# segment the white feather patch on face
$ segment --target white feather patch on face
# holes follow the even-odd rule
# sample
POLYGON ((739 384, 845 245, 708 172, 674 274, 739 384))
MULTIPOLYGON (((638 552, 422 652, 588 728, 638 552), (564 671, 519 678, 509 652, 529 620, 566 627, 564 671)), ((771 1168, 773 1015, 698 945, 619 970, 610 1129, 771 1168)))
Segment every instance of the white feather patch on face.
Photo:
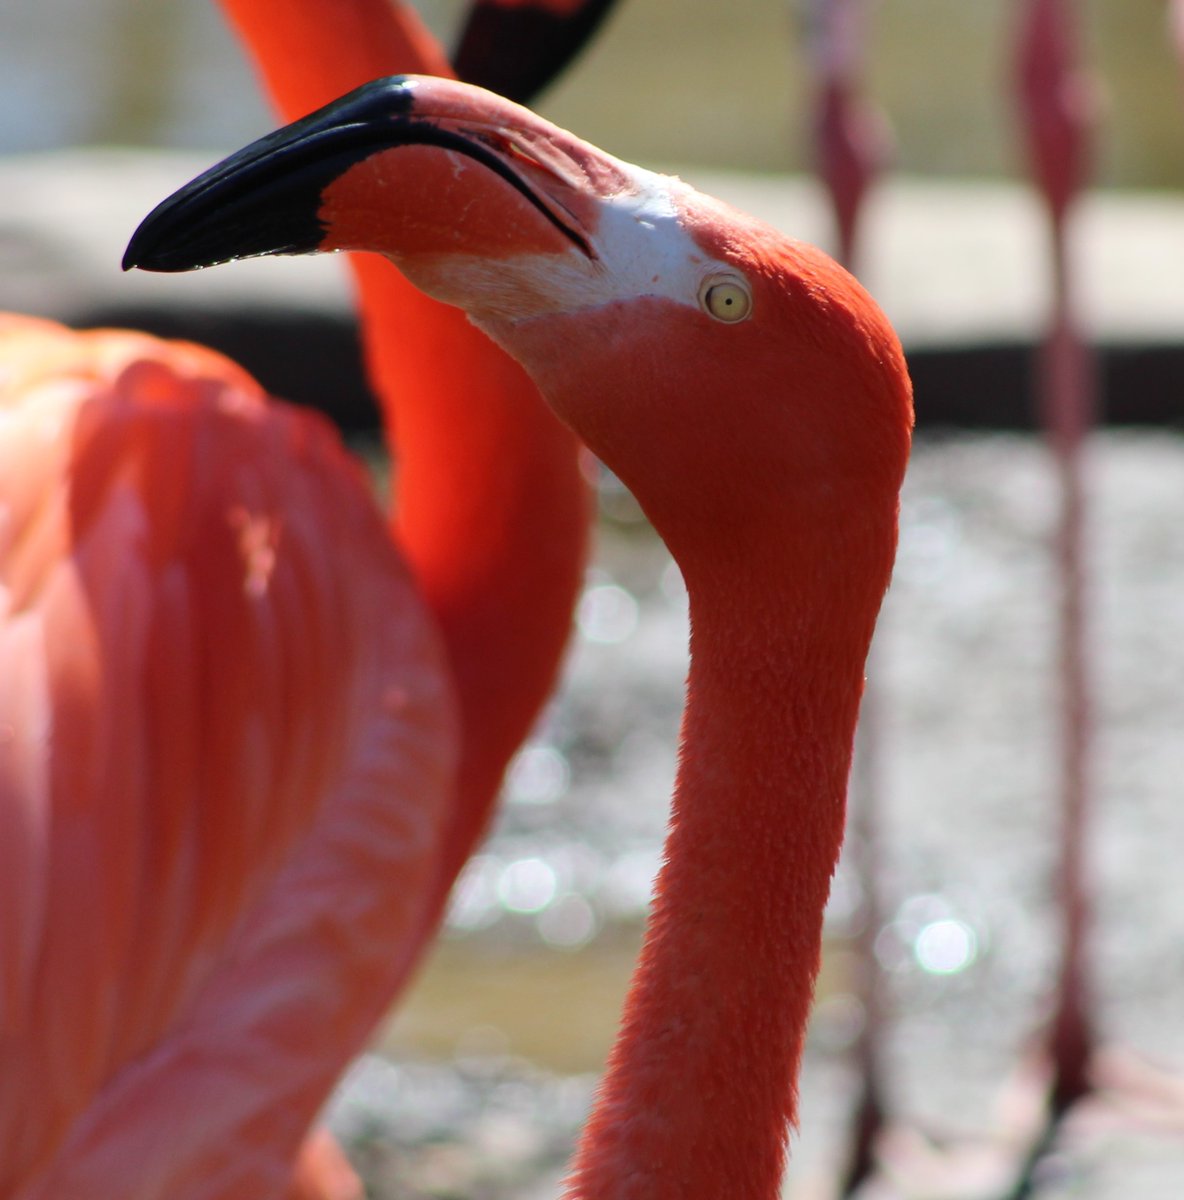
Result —
POLYGON ((708 256, 680 224, 678 194, 695 194, 683 181, 622 163, 620 167, 634 187, 597 200, 597 227, 581 230, 596 254, 591 259, 574 246, 560 253, 531 254, 499 258, 453 254, 416 258, 399 264, 416 286, 441 300, 466 308, 475 323, 514 323, 547 314, 570 313, 643 297, 663 298, 693 308, 700 307, 700 288, 704 278, 719 274, 740 276, 735 267, 708 256))

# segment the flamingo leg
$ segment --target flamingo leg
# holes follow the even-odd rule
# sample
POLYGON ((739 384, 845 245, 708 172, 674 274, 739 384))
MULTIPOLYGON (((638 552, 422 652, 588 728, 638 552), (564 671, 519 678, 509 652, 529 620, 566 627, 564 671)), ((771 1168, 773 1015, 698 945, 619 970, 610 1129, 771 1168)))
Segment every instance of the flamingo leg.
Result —
MULTIPOLYGON (((883 747, 878 734, 880 694, 874 667, 881 654, 872 651, 860 714, 849 792, 848 830, 844 854, 859 883, 861 897, 856 938, 857 974, 853 984, 864 1018, 851 1051, 858 1079, 847 1160, 840 1172, 839 1195, 852 1196, 875 1171, 875 1146, 885 1123, 885 1088, 883 1074, 884 981, 873 948, 882 923, 880 840, 881 770, 883 747)), ((859 238, 867 195, 888 154, 887 135, 879 113, 863 95, 863 69, 867 0, 816 0, 809 10, 808 41, 816 83, 814 131, 815 163, 834 215, 838 260, 858 276, 859 238)))

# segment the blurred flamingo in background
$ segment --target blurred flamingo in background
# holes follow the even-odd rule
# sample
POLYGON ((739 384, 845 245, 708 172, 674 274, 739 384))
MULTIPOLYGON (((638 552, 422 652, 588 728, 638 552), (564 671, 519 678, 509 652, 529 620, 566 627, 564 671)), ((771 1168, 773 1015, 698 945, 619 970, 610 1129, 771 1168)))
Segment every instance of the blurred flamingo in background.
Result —
POLYGON ((1030 169, 1048 214, 1053 289, 1050 320, 1037 387, 1041 423, 1056 466, 1061 504, 1054 548, 1058 571, 1058 649, 1060 724, 1061 859, 1057 884, 1063 919, 1063 952, 1048 1045, 1051 1072, 1048 1122, 1014 1195, 1027 1196, 1036 1159, 1047 1150, 1067 1110, 1091 1091, 1090 1063, 1096 1044, 1086 957, 1089 920, 1088 885, 1084 858, 1093 781, 1091 737, 1093 700, 1087 647, 1086 504, 1084 441, 1094 421, 1097 401, 1090 354, 1079 326, 1075 278, 1069 247, 1069 226, 1090 173, 1091 132, 1097 115, 1094 91, 1079 58, 1075 7, 1070 0, 1028 0, 1019 34, 1017 61, 1023 130, 1030 169))
MULTIPOLYGON (((863 80, 867 17, 867 0, 816 0, 807 10, 809 18, 807 46, 815 83, 813 136, 815 168, 824 187, 834 219, 838 260, 859 276, 860 231, 870 189, 889 155, 890 134, 881 113, 864 95, 863 80)), ((850 1147, 838 1186, 841 1196, 854 1194, 874 1169, 874 1148, 885 1121, 885 1084, 883 1060, 884 982, 874 947, 882 926, 880 819, 883 767, 877 714, 881 696, 874 665, 878 656, 873 649, 861 711, 849 795, 849 828, 844 854, 858 881, 860 901, 854 942, 858 953, 852 989, 859 1001, 863 1019, 850 1051, 858 1073, 858 1094, 854 1104, 850 1147)))
MULTIPOLYGON (((907 1130, 895 1129, 881 1139, 880 1157, 889 1175, 932 1194, 977 1196, 987 1193, 1025 1200, 1038 1193, 1044 1161, 1055 1151, 1072 1113, 1104 1103, 1133 1125, 1179 1133, 1184 1127, 1184 1089, 1178 1080, 1118 1049, 1099 1045, 1091 961, 1092 904, 1087 850, 1095 799, 1093 744, 1095 699, 1089 638, 1090 592, 1088 567, 1089 497, 1086 449, 1099 404, 1097 374, 1079 312, 1079 284, 1070 232, 1091 174, 1094 133, 1099 114, 1098 89, 1080 51, 1080 11, 1072 0, 1026 0, 1018 12, 1014 65, 1021 131, 1030 176, 1046 212, 1050 268, 1049 316, 1033 388, 1039 421, 1057 473, 1059 508, 1052 544, 1057 576, 1058 858, 1055 888, 1060 918, 1060 957, 1049 1018, 1037 1055, 1030 1055, 1004 1091, 993 1141, 935 1150, 907 1130)), ((1174 0, 1168 7, 1171 37, 1181 51, 1184 6, 1174 0)))
POLYGON ((1085 1102, 1103 1097, 1148 1123, 1181 1129, 1182 1109, 1180 1084, 1117 1049, 1099 1047, 1090 950, 1092 925, 1091 878, 1086 856, 1096 793, 1093 747, 1095 698, 1089 636, 1091 595, 1088 569, 1089 495, 1086 453, 1087 437, 1096 423, 1099 400, 1095 366, 1079 314, 1079 282, 1069 234, 1090 175, 1092 144, 1099 108, 1096 85, 1080 57, 1079 12, 1071 0, 1028 0, 1019 32, 1017 60, 1022 123, 1030 173, 1047 212, 1052 284, 1049 320, 1035 389, 1041 423, 1057 472, 1060 506, 1053 544, 1058 576, 1057 617, 1058 652, 1060 851, 1056 889, 1061 915, 1061 956, 1044 1050, 1045 1096, 1008 1200, 1027 1200, 1037 1190, 1039 1166, 1057 1143, 1069 1115, 1085 1102))
MULTIPOLYGON (((485 828, 507 762, 526 736, 550 691, 567 638, 586 556, 591 506, 578 461, 578 442, 543 405, 523 369, 456 311, 421 294, 377 255, 352 255, 367 363, 398 469, 392 529, 440 626, 458 690, 463 730, 460 775, 433 903, 421 942, 426 945, 453 881, 485 828)), ((249 52, 282 118, 292 120, 373 78, 401 70, 451 76, 448 59, 410 7, 385 0, 221 0, 221 6, 249 52)), ((474 16, 483 31, 478 67, 499 61, 502 80, 518 69, 531 77, 529 91, 545 83, 574 52, 577 39, 558 17, 553 26, 567 35, 519 49, 502 24, 519 7, 487 1, 474 16)), ((588 5, 575 1, 561 6, 572 20, 588 5)), ((579 25, 586 37, 595 25, 579 25)))
POLYGON ((846 781, 867 649, 894 555, 899 492, 912 420, 910 389, 899 345, 884 317, 855 281, 825 256, 678 183, 624 164, 493 94, 443 80, 397 78, 376 82, 236 154, 160 205, 134 235, 124 265, 181 271, 249 254, 364 248, 386 253, 419 286, 453 303, 525 365, 554 409, 629 486, 681 566, 690 596, 692 654, 671 828, 651 919, 618 1040, 567 1184, 569 1196, 769 1200, 778 1194, 804 1032, 820 952, 822 913, 842 836, 846 781))

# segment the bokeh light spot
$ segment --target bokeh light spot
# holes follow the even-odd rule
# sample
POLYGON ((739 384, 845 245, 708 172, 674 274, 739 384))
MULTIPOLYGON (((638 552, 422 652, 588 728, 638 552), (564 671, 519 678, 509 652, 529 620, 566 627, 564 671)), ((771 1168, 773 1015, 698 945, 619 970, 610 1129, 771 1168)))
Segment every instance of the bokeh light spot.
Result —
POLYGON ((527 914, 539 913, 550 904, 556 895, 557 881, 555 872, 549 864, 540 858, 532 857, 517 860, 508 864, 501 873, 497 887, 498 896, 504 908, 512 912, 527 914))
POLYGON ((506 792, 508 799, 513 803, 527 805, 545 805, 557 801, 567 792, 570 782, 570 769, 566 758, 557 748, 547 745, 530 745, 523 748, 512 762, 507 775, 506 792))
POLYGON ((580 600, 576 613, 577 624, 582 636, 588 641, 600 644, 616 644, 624 641, 632 635, 636 628, 638 619, 638 605, 634 597, 626 589, 614 584, 600 584, 587 588, 580 600))
POLYGON ((598 920, 594 910, 585 898, 575 893, 567 893, 537 916, 537 926, 539 934, 548 945, 563 949, 577 949, 591 940, 598 930, 598 920))
POLYGON ((953 918, 945 918, 928 923, 920 929, 914 942, 914 955, 922 969, 932 974, 947 975, 958 973, 973 964, 977 956, 977 940, 974 930, 964 922, 953 918))

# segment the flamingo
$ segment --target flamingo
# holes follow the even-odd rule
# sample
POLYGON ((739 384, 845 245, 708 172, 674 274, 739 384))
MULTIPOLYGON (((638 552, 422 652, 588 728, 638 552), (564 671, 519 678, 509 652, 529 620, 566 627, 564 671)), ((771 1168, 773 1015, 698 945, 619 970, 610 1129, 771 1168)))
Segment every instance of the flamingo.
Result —
MULTIPOLYGON (((866 97, 862 87, 867 19, 866 5, 860 0, 817 0, 811 9, 810 57, 815 76, 814 156, 816 172, 823 183, 834 219, 838 260, 854 273, 868 194, 887 158, 889 138, 882 115, 866 97)), ((875 1169, 875 1147, 885 1124, 885 1077, 882 1046, 885 1017, 885 991, 874 943, 882 924, 882 866, 879 833, 883 766, 875 681, 864 695, 851 782, 850 838, 844 851, 862 894, 854 943, 859 957, 852 985, 864 1016, 850 1051, 858 1072, 858 1093, 853 1106, 850 1143, 838 1190, 843 1197, 853 1196, 875 1169)))
MULTIPOLYGON (((461 765, 435 888, 408 972, 430 942, 453 882, 487 825, 507 762, 528 734, 553 687, 566 642, 587 556, 591 506, 575 437, 548 412, 522 368, 463 318, 463 314, 420 293, 376 255, 349 255, 357 289, 367 367, 399 467, 391 529, 443 634, 461 709, 461 765)), ((451 75, 446 56, 410 6, 384 0, 219 0, 282 118, 292 121, 364 82, 399 70, 451 75)), ((531 76, 523 91, 546 82, 576 49, 570 32, 560 54, 541 46, 527 56, 510 55, 496 18, 510 11, 495 4, 480 20, 490 40, 531 76)), ((494 62, 488 56, 466 68, 475 73, 494 62)), ((575 15, 589 0, 570 0, 567 6, 575 15)))
POLYGON ((646 934, 614 1049, 565 1185, 572 1200, 772 1199, 778 1194, 807 1016, 820 953, 822 914, 842 837, 845 793, 865 658, 895 551, 899 494, 912 425, 911 391, 900 346, 887 320, 859 284, 826 256, 684 185, 621 162, 499 96, 446 79, 395 77, 374 82, 237 152, 158 205, 131 238, 124 266, 176 272, 255 255, 362 249, 386 255, 417 287, 457 307, 527 369, 552 409, 629 486, 682 569, 690 598, 691 655, 670 829, 646 934))

